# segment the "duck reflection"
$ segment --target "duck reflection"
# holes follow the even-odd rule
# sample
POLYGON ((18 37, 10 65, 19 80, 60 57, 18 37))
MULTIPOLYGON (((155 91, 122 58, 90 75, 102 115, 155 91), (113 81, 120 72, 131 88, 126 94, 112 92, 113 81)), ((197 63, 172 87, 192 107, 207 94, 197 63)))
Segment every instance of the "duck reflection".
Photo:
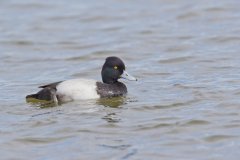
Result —
POLYGON ((103 119, 110 123, 116 123, 122 120, 121 119, 117 114, 118 113, 115 113, 120 111, 115 109, 117 108, 121 108, 121 104, 122 105, 126 103, 126 98, 124 97, 115 97, 111 98, 103 98, 98 100, 97 103, 98 105, 102 105, 106 107, 109 107, 104 110, 108 113, 103 117, 101 118, 103 119))
POLYGON ((117 108, 118 108, 122 105, 126 103, 126 98, 124 97, 115 97, 111 98, 102 98, 98 100, 97 99, 97 104, 100 105, 102 105, 106 107, 117 108))
POLYGON ((121 121, 121 120, 116 113, 109 113, 103 117, 101 118, 103 119, 110 123, 116 123, 121 121))

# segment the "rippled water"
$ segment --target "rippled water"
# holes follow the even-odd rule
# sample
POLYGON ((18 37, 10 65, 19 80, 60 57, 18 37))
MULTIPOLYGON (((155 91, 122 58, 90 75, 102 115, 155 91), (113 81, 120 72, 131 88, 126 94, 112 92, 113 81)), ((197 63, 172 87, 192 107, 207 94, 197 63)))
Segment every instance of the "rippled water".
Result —
POLYGON ((240 137, 240 76, 239 72, 240 68, 240 1, 236 0, 211 1, 167 0, 132 1, 128 0, 79 1, 75 0, 66 1, 62 0, 55 1, 11 0, 1 0, 0 5, 0 100, 0 151, 1 159, 34 159, 38 160, 81 159, 170 159, 207 159, 212 160, 239 159, 240 137), (100 71, 105 58, 111 55, 120 56, 125 62, 130 73, 139 78, 139 82, 126 82, 129 92, 127 98, 120 98, 72 102, 56 107, 44 108, 25 103, 25 95, 38 91, 37 86, 56 81, 80 77, 101 80, 100 71))

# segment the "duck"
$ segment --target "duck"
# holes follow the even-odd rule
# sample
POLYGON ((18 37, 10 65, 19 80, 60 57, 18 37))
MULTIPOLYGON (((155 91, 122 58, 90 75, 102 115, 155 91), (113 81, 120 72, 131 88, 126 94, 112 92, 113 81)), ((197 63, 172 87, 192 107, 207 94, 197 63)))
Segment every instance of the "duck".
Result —
POLYGON ((128 92, 125 84, 118 79, 124 79, 132 81, 137 81, 137 78, 134 77, 127 73, 125 65, 123 61, 118 57, 112 56, 106 58, 101 70, 102 82, 90 79, 83 79, 83 78, 64 80, 66 81, 60 81, 44 85, 38 87, 42 89, 40 91, 34 94, 27 95, 26 98, 27 102, 31 102, 32 100, 41 101, 54 102, 55 104, 72 101, 82 100, 95 99, 104 98, 108 98, 120 96, 125 96, 128 92))

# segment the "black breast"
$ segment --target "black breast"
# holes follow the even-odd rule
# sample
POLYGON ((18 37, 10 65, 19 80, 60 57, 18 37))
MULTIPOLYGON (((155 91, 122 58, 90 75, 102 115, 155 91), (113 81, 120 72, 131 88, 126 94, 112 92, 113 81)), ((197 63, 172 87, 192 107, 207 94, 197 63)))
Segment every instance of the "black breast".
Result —
POLYGON ((97 87, 97 92, 100 96, 101 98, 106 97, 111 97, 122 96, 126 94, 127 93, 127 89, 125 85, 123 83, 119 82, 111 84, 101 83, 103 82, 98 82, 96 83, 97 87))

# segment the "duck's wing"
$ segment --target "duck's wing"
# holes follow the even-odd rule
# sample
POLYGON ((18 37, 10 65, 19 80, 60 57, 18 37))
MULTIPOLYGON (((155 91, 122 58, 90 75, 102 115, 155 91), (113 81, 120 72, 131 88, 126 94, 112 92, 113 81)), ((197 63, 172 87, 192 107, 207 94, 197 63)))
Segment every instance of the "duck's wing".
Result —
POLYGON ((56 86, 63 81, 58 81, 60 82, 56 82, 45 85, 39 86, 39 88, 45 88, 50 87, 48 88, 56 89, 56 86))

